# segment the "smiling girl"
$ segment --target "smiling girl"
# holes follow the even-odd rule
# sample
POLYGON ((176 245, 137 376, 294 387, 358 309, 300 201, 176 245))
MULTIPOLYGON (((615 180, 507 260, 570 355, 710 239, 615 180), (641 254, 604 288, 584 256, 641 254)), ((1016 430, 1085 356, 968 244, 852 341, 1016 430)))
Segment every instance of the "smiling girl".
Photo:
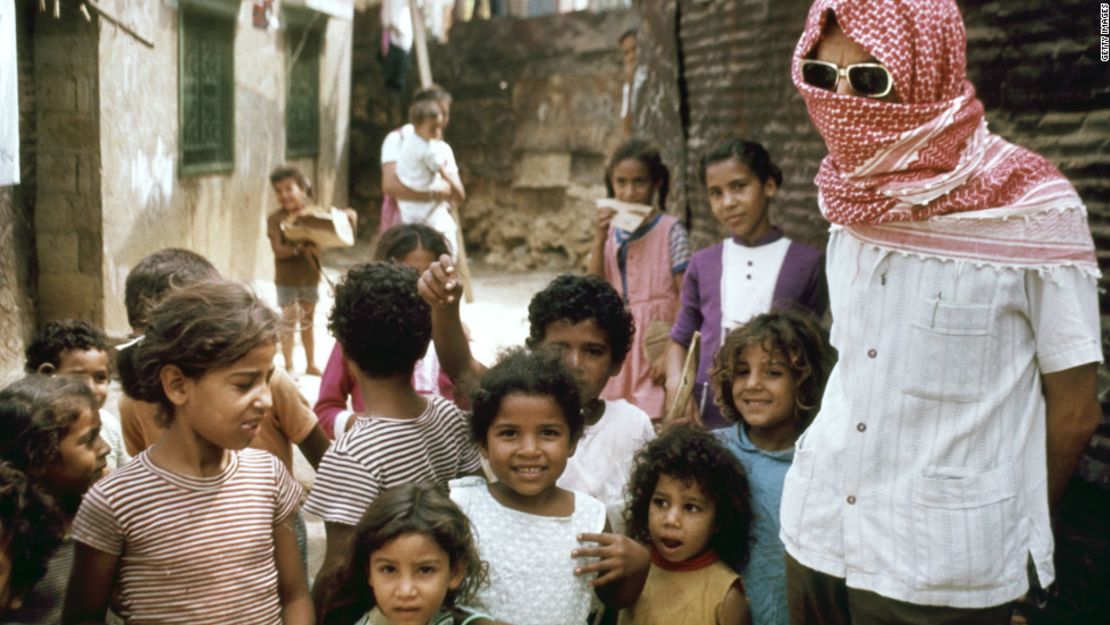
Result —
POLYGON ((158 404, 169 424, 160 442, 96 485, 85 499, 74 522, 73 533, 78 543, 63 616, 63 623, 102 622, 114 589, 125 621, 155 624, 232 622, 245 624, 312 623, 313 614, 292 523, 302 491, 279 460, 268 452, 248 448, 272 402, 268 383, 277 345, 278 317, 241 284, 209 280, 169 294, 152 313, 145 336, 121 354, 119 370, 125 391, 135 399, 158 404))
POLYGON ((751 557, 745 566, 738 554, 722 553, 722 558, 738 567, 746 580, 754 625, 787 625, 790 619, 787 609, 784 559, 785 551, 779 536, 779 515, 784 478, 794 458, 794 443, 817 412, 829 365, 826 344, 822 330, 808 312, 788 310, 760 315, 730 333, 717 354, 711 374, 711 384, 722 414, 736 425, 713 432, 726 448, 739 459, 749 477, 754 515, 751 557))
POLYGON ((472 434, 497 481, 490 484, 478 476, 451 481, 451 497, 473 522, 481 558, 489 563, 490 585, 478 593, 478 606, 512 625, 562 625, 585 622, 593 599, 589 576, 575 576, 575 568, 583 563, 571 557, 579 533, 598 533, 606 527, 606 511, 603 503, 581 492, 563 489, 556 484, 583 430, 578 387, 572 375, 556 357, 543 352, 511 351, 486 373, 473 396, 472 434))
POLYGON ((761 144, 734 139, 703 156, 701 170, 711 210, 730 237, 721 243, 699 251, 691 259, 682 290, 681 307, 670 337, 667 353, 667 382, 668 402, 677 389, 686 353, 695 331, 700 331, 702 343, 694 396, 699 417, 706 428, 713 429, 729 425, 716 408, 708 384, 709 371, 714 356, 728 331, 746 322, 756 315, 794 304, 807 308, 819 317, 824 316, 828 298, 823 268, 825 259, 819 250, 786 238, 781 229, 771 223, 769 208, 782 183, 782 173, 761 144))

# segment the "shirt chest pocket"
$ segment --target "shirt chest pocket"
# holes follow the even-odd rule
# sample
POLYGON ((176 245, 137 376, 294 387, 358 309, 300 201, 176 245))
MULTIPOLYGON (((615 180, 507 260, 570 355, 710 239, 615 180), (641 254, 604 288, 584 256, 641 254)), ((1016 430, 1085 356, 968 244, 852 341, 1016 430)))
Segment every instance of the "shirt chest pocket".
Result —
POLYGON ((917 301, 917 311, 912 315, 909 333, 908 371, 909 377, 905 385, 905 392, 923 399, 953 402, 974 402, 980 400, 983 394, 982 382, 990 348, 991 306, 982 304, 949 303, 937 298, 923 298, 917 301))

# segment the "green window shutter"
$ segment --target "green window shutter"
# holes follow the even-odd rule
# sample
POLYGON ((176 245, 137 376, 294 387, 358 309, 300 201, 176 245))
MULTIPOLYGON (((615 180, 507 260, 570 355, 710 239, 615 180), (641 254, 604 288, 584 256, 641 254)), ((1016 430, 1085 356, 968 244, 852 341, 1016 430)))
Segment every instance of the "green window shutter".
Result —
POLYGON ((234 57, 235 15, 211 10, 199 4, 183 4, 180 15, 179 52, 179 86, 181 165, 182 174, 189 175, 233 170, 234 161, 234 57))
POLYGON ((310 24, 290 26, 286 31, 286 43, 288 63, 288 73, 286 103, 286 158, 314 157, 318 155, 320 142, 319 87, 320 77, 321 29, 310 24))

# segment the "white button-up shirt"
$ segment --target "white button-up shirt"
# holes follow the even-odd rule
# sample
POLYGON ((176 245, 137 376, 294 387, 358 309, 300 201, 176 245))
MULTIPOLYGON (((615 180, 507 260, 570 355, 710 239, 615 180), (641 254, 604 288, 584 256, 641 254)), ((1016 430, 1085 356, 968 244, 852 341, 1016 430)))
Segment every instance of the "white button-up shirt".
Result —
POLYGON ((839 350, 839 360, 830 376, 819 415, 797 443, 793 465, 786 478, 781 509, 781 536, 790 555, 810 569, 846 579, 847 585, 910 603, 968 608, 996 606, 1024 595, 1027 589, 1026 560, 1031 553, 1040 581, 1046 585, 1054 578, 1047 489, 1045 406, 1040 376, 1101 360, 1096 280, 1075 268, 1058 268, 1042 272, 912 256, 862 243, 845 230, 834 227, 828 247, 827 266, 833 323, 830 342, 839 350))

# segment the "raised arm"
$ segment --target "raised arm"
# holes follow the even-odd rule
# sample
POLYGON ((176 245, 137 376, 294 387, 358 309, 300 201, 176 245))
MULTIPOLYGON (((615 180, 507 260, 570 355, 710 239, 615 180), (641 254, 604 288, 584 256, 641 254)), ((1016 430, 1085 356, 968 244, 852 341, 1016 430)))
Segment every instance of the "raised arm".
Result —
POLYGON ((598 209, 596 216, 594 237, 588 262, 587 273, 604 278, 604 263, 605 245, 611 222, 616 212, 611 208, 603 207, 598 209))
POLYGON ((417 289, 432 308, 432 334, 437 356, 443 371, 457 383, 465 379, 475 379, 483 374, 487 368, 473 357, 459 313, 459 304, 462 294, 462 285, 456 277, 454 265, 449 255, 443 255, 426 270, 420 278, 417 289))

